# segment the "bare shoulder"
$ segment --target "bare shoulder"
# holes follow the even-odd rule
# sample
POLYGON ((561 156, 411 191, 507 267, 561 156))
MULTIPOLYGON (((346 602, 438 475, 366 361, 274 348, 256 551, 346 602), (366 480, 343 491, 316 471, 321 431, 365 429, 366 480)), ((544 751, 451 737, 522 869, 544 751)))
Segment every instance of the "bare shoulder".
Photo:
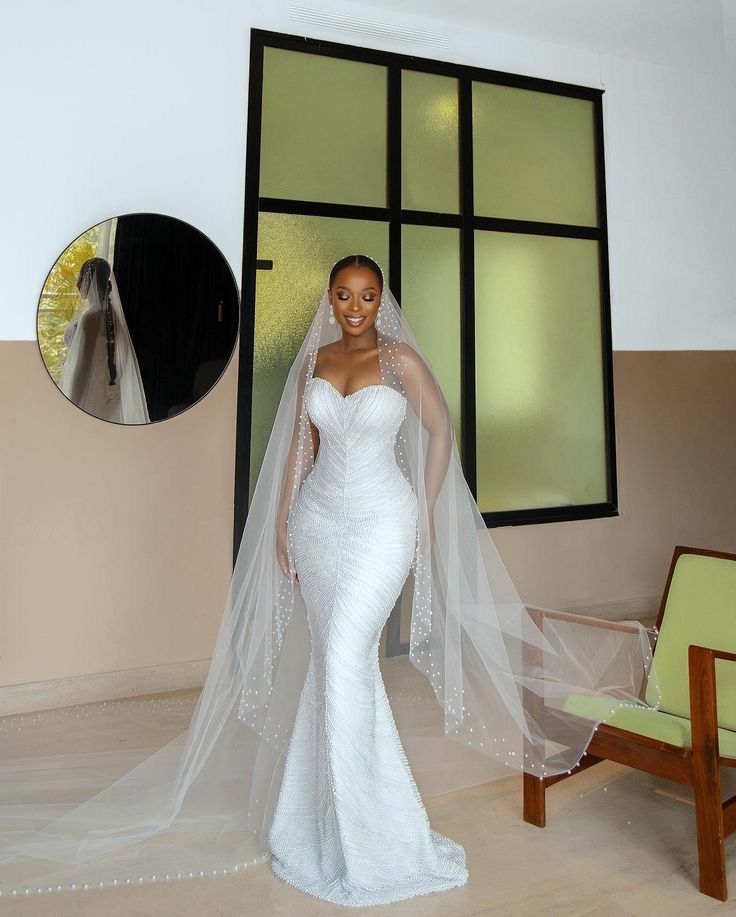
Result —
POLYGON ((314 367, 315 370, 321 369, 325 364, 325 357, 328 357, 328 363, 329 361, 329 354, 335 351, 335 342, 329 342, 319 347, 316 352, 314 367))
POLYGON ((404 342, 399 342, 398 352, 404 366, 410 370, 419 371, 426 365, 424 360, 416 350, 408 344, 404 342))
POLYGON ((400 355, 408 360, 416 361, 421 359, 417 351, 406 342, 400 341, 402 342, 398 342, 398 351, 400 355))
POLYGON ((304 354, 301 366, 302 371, 306 371, 309 367, 312 360, 312 356, 316 354, 314 358, 314 364, 312 368, 314 370, 323 364, 323 356, 332 349, 332 342, 319 347, 316 351, 308 351, 304 354))
POLYGON ((338 341, 334 341, 321 345, 317 350, 317 360, 322 355, 328 354, 334 352, 337 348, 338 341))

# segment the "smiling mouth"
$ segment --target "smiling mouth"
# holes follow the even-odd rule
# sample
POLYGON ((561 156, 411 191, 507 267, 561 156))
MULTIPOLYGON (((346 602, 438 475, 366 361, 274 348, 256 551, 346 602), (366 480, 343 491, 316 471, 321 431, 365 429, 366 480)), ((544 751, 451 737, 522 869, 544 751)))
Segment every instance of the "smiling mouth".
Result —
POLYGON ((360 326, 363 322, 367 316, 360 316, 354 317, 350 316, 346 316, 345 319, 351 326, 356 327, 360 326))

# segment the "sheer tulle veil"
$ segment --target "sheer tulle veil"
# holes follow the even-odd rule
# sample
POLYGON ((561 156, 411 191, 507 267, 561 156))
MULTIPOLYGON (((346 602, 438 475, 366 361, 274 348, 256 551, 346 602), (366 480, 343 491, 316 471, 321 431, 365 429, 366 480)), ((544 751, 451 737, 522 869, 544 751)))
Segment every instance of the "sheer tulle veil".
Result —
MULTIPOLYGON (((0 891, 6 896, 172 880, 235 872, 269 859, 267 834, 310 654, 310 633, 290 551, 288 576, 281 571, 276 552, 279 520, 288 517, 315 459, 305 400, 319 348, 341 337, 340 324, 330 322, 329 278, 308 330, 289 370, 251 502, 207 679, 193 711, 173 699, 127 699, 32 715, 7 717, 0 724, 5 750, 0 768, 0 891), (82 743, 72 741, 80 716, 89 724, 82 743)), ((571 693, 632 702, 658 704, 648 633, 637 621, 602 628, 599 621, 523 604, 464 479, 449 408, 433 373, 381 271, 382 291, 376 326, 381 385, 393 387, 406 398, 406 414, 396 441, 396 461, 418 496, 419 510, 416 553, 399 602, 409 623, 409 654, 381 660, 397 726, 421 790, 429 795, 526 771, 541 776, 567 771, 577 763, 600 720, 571 717, 564 706, 571 693), (446 765, 433 768, 431 758, 440 757, 446 765)))
POLYGON ((86 308, 78 315, 76 332, 70 342, 60 381, 61 391, 80 408, 102 419, 127 424, 150 423, 150 418, 138 362, 122 304, 113 268, 103 257, 87 259, 80 271, 80 291, 84 291, 82 298, 88 300, 86 308))

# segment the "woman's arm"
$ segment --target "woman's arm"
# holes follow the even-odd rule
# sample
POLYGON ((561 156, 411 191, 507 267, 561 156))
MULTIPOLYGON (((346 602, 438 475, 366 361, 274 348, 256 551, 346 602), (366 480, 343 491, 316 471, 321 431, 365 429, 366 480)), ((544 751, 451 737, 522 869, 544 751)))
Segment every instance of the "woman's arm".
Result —
POLYGON ((429 436, 424 478, 427 506, 433 541, 432 515, 436 501, 446 476, 453 448, 453 424, 451 415, 443 394, 426 362, 413 348, 406 344, 402 344, 400 353, 403 370, 403 379, 404 389, 407 395, 429 436))
MULTIPOLYGON (((299 371, 297 386, 294 423, 291 441, 285 464, 277 517, 277 555, 280 568, 285 575, 289 575, 286 526, 291 502, 291 495, 297 476, 297 454, 299 443, 299 425, 308 359, 308 355, 299 371)), ((319 432, 307 414, 313 448, 313 453, 315 457, 319 446, 319 432)))
POLYGON ((98 310, 86 310, 80 317, 75 334, 78 339, 76 343, 77 348, 77 361, 74 370, 74 376, 68 381, 68 396, 73 403, 78 404, 82 398, 88 379, 100 323, 102 319, 102 312, 98 310))

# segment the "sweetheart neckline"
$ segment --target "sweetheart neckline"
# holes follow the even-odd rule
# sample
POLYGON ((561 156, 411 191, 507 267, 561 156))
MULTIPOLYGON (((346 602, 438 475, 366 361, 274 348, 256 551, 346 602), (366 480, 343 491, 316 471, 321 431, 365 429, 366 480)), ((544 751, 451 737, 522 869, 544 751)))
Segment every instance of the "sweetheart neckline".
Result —
POLYGON ((312 375, 309 381, 317 380, 325 382, 344 402, 355 395, 368 389, 377 388, 385 388, 396 393, 400 397, 404 400, 405 396, 396 389, 384 383, 370 384, 357 389, 353 392, 343 395, 330 381, 323 377, 312 375))

